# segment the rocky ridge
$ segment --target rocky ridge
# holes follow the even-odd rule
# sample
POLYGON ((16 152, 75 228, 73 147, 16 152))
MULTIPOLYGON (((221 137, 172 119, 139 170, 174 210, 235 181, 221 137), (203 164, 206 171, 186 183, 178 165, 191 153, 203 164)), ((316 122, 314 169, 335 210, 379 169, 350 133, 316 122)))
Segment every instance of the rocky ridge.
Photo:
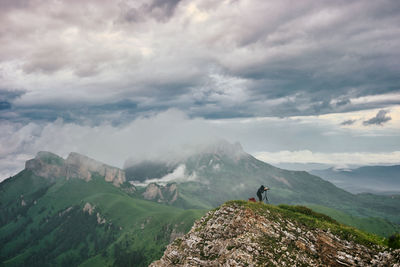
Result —
POLYGON ((372 240, 371 236, 349 227, 341 225, 329 217, 312 212, 306 208, 298 209, 300 213, 274 206, 257 203, 249 203, 237 201, 226 203, 218 209, 207 213, 204 217, 196 222, 188 234, 169 245, 161 259, 151 264, 152 267, 163 266, 395 266, 400 267, 400 250, 391 250, 372 240))
POLYGON ((119 186, 126 181, 125 172, 118 168, 107 165, 85 156, 74 152, 70 153, 66 160, 50 152, 46 152, 42 151, 37 154, 35 158, 27 161, 24 168, 31 171, 36 175, 53 180, 58 177, 66 177, 66 179, 71 179, 75 178, 82 179, 90 182, 93 172, 105 177, 106 182, 112 182, 115 186, 119 186))

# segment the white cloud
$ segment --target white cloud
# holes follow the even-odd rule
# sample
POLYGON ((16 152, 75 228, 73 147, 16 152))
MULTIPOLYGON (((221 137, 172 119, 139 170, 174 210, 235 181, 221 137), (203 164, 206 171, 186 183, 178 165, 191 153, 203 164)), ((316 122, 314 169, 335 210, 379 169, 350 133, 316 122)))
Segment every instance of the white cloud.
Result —
POLYGON ((166 184, 172 182, 194 181, 198 178, 195 172, 189 175, 186 172, 186 166, 183 164, 181 164, 171 173, 159 178, 148 179, 142 182, 137 182, 133 181, 132 183, 135 185, 140 186, 145 186, 151 183, 164 184, 166 184))
POLYGON ((32 123, 25 125, 6 123, 0 124, 1 129, 0 136, 0 169, 5 170, 1 178, 12 175, 23 169, 25 160, 32 158, 38 151, 47 150, 65 157, 71 152, 79 152, 100 161, 122 168, 124 163, 128 158, 135 159, 141 159, 163 157, 170 157, 173 151, 174 158, 180 152, 179 149, 183 144, 204 143, 213 138, 213 131, 203 119, 189 119, 181 112, 174 110, 170 110, 150 117, 142 117, 124 126, 113 126, 107 123, 96 126, 88 126, 71 123, 66 123, 61 120, 51 123, 32 123))
POLYGON ((388 94, 370 95, 356 98, 352 98, 350 99, 351 103, 356 104, 362 104, 381 103, 400 102, 400 93, 392 93, 388 94))
POLYGON ((303 160, 335 164, 344 162, 362 164, 371 162, 392 163, 400 150, 400 108, 392 107, 391 112, 392 119, 384 126, 373 128, 362 126, 345 126, 338 125, 345 119, 357 119, 368 118, 376 115, 377 110, 340 114, 331 114, 320 116, 306 116, 287 118, 265 117, 254 118, 207 120, 200 118, 190 118, 180 111, 172 110, 138 118, 129 123, 116 126, 105 122, 96 126, 82 125, 61 121, 23 124, 0 121, 0 158, 1 180, 23 169, 25 160, 34 157, 38 151, 47 150, 65 157, 71 152, 79 152, 102 162, 122 168, 127 158, 133 162, 148 159, 158 159, 167 160, 184 158, 202 145, 212 142, 221 137, 232 143, 239 141, 246 152, 257 155, 267 161, 297 162, 303 160), (258 153, 265 151, 266 155, 258 153))

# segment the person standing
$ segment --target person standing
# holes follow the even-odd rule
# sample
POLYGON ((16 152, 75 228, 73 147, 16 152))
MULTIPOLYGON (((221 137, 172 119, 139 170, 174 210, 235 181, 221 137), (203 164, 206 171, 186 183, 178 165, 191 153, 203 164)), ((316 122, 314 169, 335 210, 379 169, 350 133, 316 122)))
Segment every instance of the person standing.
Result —
POLYGON ((258 189, 257 194, 257 198, 258 196, 260 203, 262 200, 262 194, 269 189, 268 187, 264 187, 262 184, 261 187, 258 189))

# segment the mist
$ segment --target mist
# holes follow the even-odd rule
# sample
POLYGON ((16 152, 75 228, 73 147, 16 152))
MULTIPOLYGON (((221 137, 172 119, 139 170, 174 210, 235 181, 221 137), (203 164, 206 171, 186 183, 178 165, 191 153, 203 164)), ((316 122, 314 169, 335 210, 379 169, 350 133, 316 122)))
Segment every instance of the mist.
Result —
POLYGON ((398 138, 399 120, 395 119, 400 110, 392 108, 391 113, 394 119, 388 122, 385 127, 359 125, 339 126, 344 117, 365 117, 374 116, 378 110, 340 115, 312 116, 285 118, 268 117, 258 118, 223 119, 207 119, 188 116, 185 112, 175 109, 140 117, 122 125, 114 125, 107 121, 95 126, 88 124, 79 124, 59 119, 53 122, 32 122, 26 125, 1 121, 0 144, 0 180, 16 174, 24 168, 25 161, 34 157, 38 151, 50 151, 65 158, 70 152, 77 152, 110 165, 122 168, 147 160, 176 163, 193 154, 218 146, 223 139, 232 144, 238 142, 243 146, 243 150, 269 163, 275 164, 287 162, 302 163, 308 162, 335 165, 354 164, 358 165, 371 164, 399 164, 400 144, 398 138), (366 146, 370 150, 363 153, 366 146))

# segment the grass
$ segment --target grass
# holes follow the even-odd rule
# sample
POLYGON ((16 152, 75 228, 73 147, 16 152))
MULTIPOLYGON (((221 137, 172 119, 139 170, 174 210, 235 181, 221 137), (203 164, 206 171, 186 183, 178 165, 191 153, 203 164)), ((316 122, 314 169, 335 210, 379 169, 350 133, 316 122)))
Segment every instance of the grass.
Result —
POLYGON ((313 210, 327 215, 331 217, 341 223, 347 225, 357 228, 364 231, 379 235, 386 238, 397 232, 400 232, 400 225, 391 222, 382 218, 368 217, 370 218, 363 217, 353 216, 335 209, 329 208, 324 206, 316 205, 306 205, 313 210))
POLYGON ((50 152, 39 152, 38 155, 41 160, 48 164, 62 166, 64 163, 64 159, 61 157, 60 157, 57 155, 50 152))
MULTIPOLYGON (((0 261, 9 266, 19 266, 29 263, 36 265, 29 260, 36 255, 46 255, 47 264, 74 266, 80 264, 84 266, 125 266, 133 262, 141 262, 138 266, 144 266, 159 258, 170 241, 172 231, 184 234, 190 229, 194 221, 205 214, 207 210, 188 210, 144 200, 129 194, 105 181, 103 177, 93 175, 92 180, 88 182, 78 179, 72 179, 68 180, 61 178, 41 195, 30 199, 28 190, 23 197, 31 204, 24 215, 0 227, 0 240, 6 241, 0 250, 0 261), (95 207, 94 213, 90 216, 82 210, 86 202, 95 207), (73 233, 61 240, 56 239, 68 231, 81 232, 72 238, 73 233), (96 216, 98 211, 107 222, 102 225, 98 224, 96 216), (62 213, 71 207, 71 212, 62 213)), ((30 182, 36 188, 48 186, 42 178, 35 182, 35 177, 31 177, 31 173, 22 173, 11 183, 1 185, 13 191, 19 191, 26 181, 30 182)), ((2 200, 7 200, 8 196, 2 195, 2 200)))
POLYGON ((317 228, 328 231, 328 230, 334 234, 339 236, 344 239, 358 243, 376 249, 376 246, 387 246, 387 240, 384 238, 374 234, 368 233, 352 227, 345 225, 339 223, 330 217, 320 213, 315 212, 303 206, 292 206, 284 205, 276 206, 268 204, 256 203, 240 200, 228 201, 223 205, 230 205, 235 204, 245 208, 249 208, 259 215, 273 217, 276 219, 281 218, 295 221, 312 229, 317 229, 317 228))

